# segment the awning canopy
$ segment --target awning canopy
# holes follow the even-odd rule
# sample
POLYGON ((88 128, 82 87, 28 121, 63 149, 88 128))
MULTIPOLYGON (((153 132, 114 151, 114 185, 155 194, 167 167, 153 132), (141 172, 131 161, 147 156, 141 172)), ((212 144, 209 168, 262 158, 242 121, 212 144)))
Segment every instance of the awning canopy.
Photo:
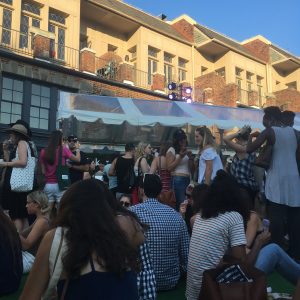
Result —
MULTIPOLYGON (((74 94, 61 92, 57 120, 63 120, 63 130, 65 135, 76 134, 81 141, 90 144, 105 144, 109 145, 124 144, 129 141, 137 142, 142 141, 147 141, 152 144, 159 144, 164 141, 171 140, 172 134, 176 127, 182 128, 187 132, 189 145, 194 146, 194 131, 196 127, 204 125, 209 126, 215 126, 224 130, 232 129, 236 127, 240 128, 246 124, 251 126, 254 129, 263 129, 262 121, 263 111, 259 109, 249 108, 235 108, 207 105, 196 103, 175 102, 164 100, 147 100, 90 95, 74 94)), ((300 117, 297 113, 295 120, 295 128, 300 129, 300 117)))

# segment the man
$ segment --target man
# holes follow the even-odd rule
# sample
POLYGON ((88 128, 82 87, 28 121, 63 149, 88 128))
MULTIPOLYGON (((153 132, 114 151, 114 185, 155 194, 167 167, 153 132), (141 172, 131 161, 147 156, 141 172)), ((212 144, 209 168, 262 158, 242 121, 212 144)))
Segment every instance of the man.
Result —
POLYGON ((146 174, 144 178, 144 203, 132 206, 131 209, 139 218, 145 224, 149 225, 149 229, 147 232, 147 241, 153 268, 157 284, 157 290, 170 290, 176 286, 180 278, 181 271, 186 272, 189 242, 189 236, 185 222, 178 212, 166 205, 160 204, 157 198, 161 191, 162 185, 159 176, 152 174, 146 174))
MULTIPOLYGON (((79 163, 73 162, 68 162, 67 164, 69 168, 69 171, 71 184, 83 179, 84 172, 88 172, 89 170, 89 164, 85 155, 81 150, 80 152, 80 161, 79 163)), ((68 146, 71 152, 75 155, 76 155, 76 149, 78 149, 78 140, 76 136, 72 135, 67 137, 68 146)))
POLYGON ((118 197, 122 194, 132 194, 135 184, 134 161, 135 148, 134 144, 128 142, 125 146, 125 154, 114 159, 110 167, 108 172, 108 176, 116 176, 117 178, 116 196, 118 197))

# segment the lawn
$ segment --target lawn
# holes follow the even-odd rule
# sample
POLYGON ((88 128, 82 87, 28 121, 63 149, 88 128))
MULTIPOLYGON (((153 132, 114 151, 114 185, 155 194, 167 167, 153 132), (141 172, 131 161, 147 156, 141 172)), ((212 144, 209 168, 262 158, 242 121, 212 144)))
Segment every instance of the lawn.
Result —
MULTIPOLYGON (((287 293, 292 294, 294 291, 295 287, 288 282, 284 279, 278 274, 274 273, 269 276, 268 277, 268 286, 272 287, 273 292, 283 293, 287 293)), ((171 291, 163 292, 158 293, 158 297, 157 300, 184 300, 185 298, 184 293, 185 295, 185 281, 183 280, 178 283, 177 288, 171 291)), ((27 277, 25 274, 22 279, 21 285, 19 291, 15 293, 8 296, 2 297, 0 297, 0 300, 17 300, 19 297, 27 277)))

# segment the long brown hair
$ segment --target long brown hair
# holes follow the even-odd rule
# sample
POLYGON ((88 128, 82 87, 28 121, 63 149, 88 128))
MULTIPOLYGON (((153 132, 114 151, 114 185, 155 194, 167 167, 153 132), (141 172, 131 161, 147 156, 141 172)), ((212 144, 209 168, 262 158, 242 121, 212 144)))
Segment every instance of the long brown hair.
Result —
POLYGON ((56 151, 59 146, 62 146, 62 132, 58 130, 56 130, 52 132, 49 138, 47 147, 45 149, 45 159, 48 164, 52 165, 55 163, 56 157, 56 151))
POLYGON ((68 244, 68 249, 63 259, 63 264, 64 270, 70 279, 78 277, 81 270, 91 258, 92 254, 96 254, 96 258, 99 265, 103 266, 108 272, 113 272, 120 275, 129 268, 137 270, 137 250, 131 246, 125 234, 118 224, 116 219, 115 212, 109 204, 113 196, 106 186, 97 180, 93 179, 89 179, 74 183, 64 194, 61 200, 60 209, 56 221, 56 226, 61 226, 68 229, 65 236, 68 244))

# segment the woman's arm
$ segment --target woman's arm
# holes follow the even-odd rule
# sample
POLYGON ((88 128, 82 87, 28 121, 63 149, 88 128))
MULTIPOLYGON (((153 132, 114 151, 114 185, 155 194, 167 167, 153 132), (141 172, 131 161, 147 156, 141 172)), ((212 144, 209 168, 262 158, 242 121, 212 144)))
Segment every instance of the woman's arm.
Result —
POLYGON ((52 230, 46 234, 41 243, 39 248, 31 271, 30 272, 24 288, 20 298, 20 300, 40 300, 47 287, 49 279, 49 256, 52 243, 55 231, 56 230, 52 230))
POLYGON ((159 157, 155 157, 152 162, 151 165, 150 169, 150 173, 155 174, 158 168, 158 163, 159 157))
POLYGON ((34 245, 38 240, 45 232, 49 228, 48 223, 44 218, 40 218, 42 219, 38 219, 34 224, 28 236, 25 238, 24 238, 21 233, 20 236, 22 246, 22 250, 26 251, 27 250, 34 246, 34 245))
POLYGON ((175 169, 181 160, 186 154, 186 152, 184 152, 177 156, 175 155, 171 152, 167 152, 166 157, 166 162, 167 170, 171 172, 175 169))
POLYGON ((237 133, 230 134, 225 136, 223 139, 226 145, 227 145, 232 149, 238 153, 246 153, 246 146, 242 145, 240 145, 232 141, 233 139, 238 137, 239 136, 239 132, 235 132, 237 133))
POLYGON ((116 176, 115 168, 117 159, 116 157, 111 164, 110 169, 109 167, 108 175, 111 176, 116 176))
POLYGON ((257 132, 251 133, 248 142, 247 147, 246 149, 248 153, 254 152, 256 150, 266 141, 267 141, 272 145, 274 145, 275 141, 275 134, 272 128, 267 128, 259 134, 257 132), (256 138, 253 142, 252 139, 253 137, 257 137, 256 138))
POLYGON ((205 163, 206 165, 204 177, 205 179, 205 184, 210 185, 211 181, 211 178, 213 170, 213 160, 206 160, 205 163))
POLYGON ((247 222, 246 235, 246 240, 247 242, 246 247, 249 249, 252 245, 256 236, 257 233, 260 228, 261 223, 260 220, 259 216, 254 212, 251 212, 249 221, 247 222))
POLYGON ((20 140, 17 147, 18 155, 18 160, 16 160, 9 162, 3 162, 2 161, 1 166, 15 167, 18 168, 22 168, 26 167, 27 163, 27 144, 25 141, 21 140, 21 142, 20 140))

